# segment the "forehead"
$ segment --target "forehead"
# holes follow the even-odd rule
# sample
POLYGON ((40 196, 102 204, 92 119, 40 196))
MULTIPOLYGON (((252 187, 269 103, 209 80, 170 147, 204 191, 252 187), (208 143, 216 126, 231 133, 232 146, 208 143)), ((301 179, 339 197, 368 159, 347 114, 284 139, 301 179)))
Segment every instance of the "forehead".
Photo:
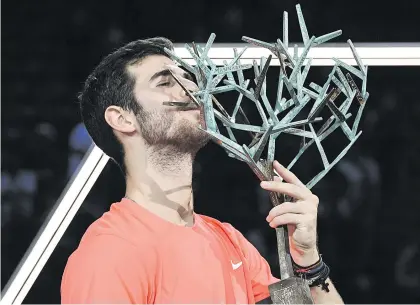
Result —
POLYGON ((162 55, 150 55, 140 61, 140 63, 135 64, 128 67, 128 71, 136 77, 137 82, 148 82, 151 77, 157 72, 166 69, 166 65, 175 65, 174 61, 167 57, 162 55))

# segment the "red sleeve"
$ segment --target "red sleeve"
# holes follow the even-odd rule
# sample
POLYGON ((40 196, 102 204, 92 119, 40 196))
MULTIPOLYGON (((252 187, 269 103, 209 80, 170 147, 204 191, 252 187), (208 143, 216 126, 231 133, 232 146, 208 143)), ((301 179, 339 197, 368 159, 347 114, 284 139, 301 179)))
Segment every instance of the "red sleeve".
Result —
POLYGON ((235 235, 242 250, 248 266, 250 275, 255 302, 258 302, 267 298, 270 296, 268 286, 273 283, 280 281, 272 275, 270 267, 268 263, 255 247, 237 230, 229 224, 225 224, 231 232, 235 235))
POLYGON ((154 290, 152 285, 154 274, 153 269, 156 265, 152 256, 149 251, 142 251, 120 238, 110 235, 94 236, 82 244, 70 257, 68 261, 62 278, 61 289, 61 304, 91 304, 95 303, 110 304, 146 304, 151 302, 154 290))

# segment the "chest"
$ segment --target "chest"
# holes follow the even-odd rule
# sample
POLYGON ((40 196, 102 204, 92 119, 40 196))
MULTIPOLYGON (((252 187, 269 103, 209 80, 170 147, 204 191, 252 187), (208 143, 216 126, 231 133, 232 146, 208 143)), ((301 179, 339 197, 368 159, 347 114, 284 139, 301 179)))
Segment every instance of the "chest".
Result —
POLYGON ((209 230, 198 230, 186 235, 181 240, 172 241, 166 245, 161 265, 161 270, 156 298, 158 303, 237 303, 248 303, 247 295, 249 284, 247 279, 246 264, 238 246, 227 236, 222 233, 209 230))

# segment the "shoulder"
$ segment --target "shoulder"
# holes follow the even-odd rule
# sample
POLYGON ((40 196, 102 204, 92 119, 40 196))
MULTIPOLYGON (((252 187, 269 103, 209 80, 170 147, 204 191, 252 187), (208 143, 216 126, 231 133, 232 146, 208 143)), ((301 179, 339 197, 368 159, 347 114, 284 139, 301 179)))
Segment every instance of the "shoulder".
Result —
POLYGON ((119 212, 116 207, 103 215, 88 227, 77 248, 68 258, 62 278, 61 285, 62 302, 70 303, 147 303, 148 298, 153 295, 153 285, 159 266, 160 258, 156 239, 144 223, 131 214, 121 210, 119 212))
POLYGON ((153 254, 153 249, 148 249, 147 244, 143 247, 136 246, 119 237, 112 235, 97 235, 84 241, 68 259, 62 278, 61 285, 62 303, 147 303, 147 300, 152 297, 154 289, 152 289, 155 278, 157 267, 157 256, 153 254))
POLYGON ((219 227, 229 231, 232 231, 236 229, 228 222, 223 222, 216 219, 212 217, 200 214, 197 214, 204 222, 213 227, 219 227))
POLYGON ((261 256, 259 252, 253 244, 237 229, 230 223, 226 222, 222 222, 218 220, 211 217, 200 215, 205 222, 217 230, 222 232, 229 237, 229 238, 235 245, 239 246, 242 252, 246 258, 260 258, 261 256))
POLYGON ((230 238, 240 245, 242 245, 246 239, 242 233, 238 230, 231 224, 227 222, 223 222, 211 217, 203 215, 199 216, 209 225, 215 228, 220 231, 221 230, 226 234, 228 234, 230 238))
POLYGON ((90 273, 106 272, 107 269, 112 270, 123 269, 132 267, 143 268, 140 263, 149 266, 154 265, 158 257, 156 244, 153 238, 142 229, 142 227, 129 219, 121 219, 121 216, 111 212, 107 212, 101 217, 90 225, 84 234, 77 248, 68 259, 66 266, 65 273, 67 276, 74 277, 85 276, 90 273))
POLYGON ((155 239, 153 237, 155 233, 150 227, 144 219, 145 217, 138 217, 139 212, 135 213, 130 210, 128 204, 123 204, 126 202, 121 202, 112 204, 110 210, 105 213, 88 227, 81 240, 79 247, 87 247, 98 248, 110 243, 124 244, 127 248, 130 245, 135 248, 142 247, 146 245, 150 246, 150 245, 155 243, 155 239))
POLYGON ((111 270, 140 268, 149 267, 155 265, 158 256, 152 243, 145 241, 142 246, 133 243, 128 240, 116 235, 107 234, 92 235, 88 233, 84 238, 77 249, 72 253, 67 262, 66 269, 66 273, 71 276, 80 275, 89 273, 106 272, 107 269, 111 270))

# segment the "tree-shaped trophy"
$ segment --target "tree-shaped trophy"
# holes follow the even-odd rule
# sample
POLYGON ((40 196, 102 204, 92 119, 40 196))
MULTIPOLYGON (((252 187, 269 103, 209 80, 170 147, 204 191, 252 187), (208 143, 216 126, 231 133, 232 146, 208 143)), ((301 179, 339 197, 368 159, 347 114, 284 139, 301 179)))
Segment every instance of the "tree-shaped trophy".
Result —
MULTIPOLYGON (((261 181, 273 180, 275 173, 272 168, 277 140, 281 134, 291 134, 302 138, 302 143, 296 155, 286 168, 291 169, 307 149, 314 143, 319 152, 324 168, 305 185, 310 189, 328 173, 331 169, 347 152, 361 134, 358 130, 359 121, 369 95, 366 91, 367 68, 361 61, 352 42, 347 40, 357 64, 357 68, 333 57, 335 64, 323 87, 310 81, 308 88, 305 85, 312 59, 307 57, 309 49, 341 35, 341 29, 318 37, 309 36, 299 3, 296 7, 304 48, 299 56, 296 44, 292 55, 288 50, 288 14, 284 11, 283 20, 283 40, 278 39, 274 44, 243 36, 242 40, 250 44, 269 50, 271 54, 266 58, 262 57, 259 64, 255 61, 251 64, 241 64, 241 58, 247 47, 238 52, 234 47, 234 58, 229 63, 225 61, 223 66, 216 66, 208 55, 215 37, 212 33, 204 48, 194 43, 185 45, 197 65, 189 64, 170 50, 166 50, 169 56, 177 62, 185 69, 195 75, 199 90, 191 93, 173 73, 173 76, 191 98, 191 103, 173 102, 165 102, 166 106, 189 107, 193 104, 201 109, 203 120, 201 128, 232 157, 247 163, 261 181), (349 142, 333 161, 329 160, 321 143, 339 127, 349 142), (270 102, 266 93, 266 77, 273 55, 279 62, 277 96, 275 101, 270 102), (232 114, 228 113, 214 96, 227 91, 237 91, 239 95, 232 114), (246 99, 255 104, 262 121, 261 126, 251 125, 241 105, 246 99), (233 134, 234 129, 251 133, 250 143, 241 145, 233 134), (251 79, 245 79, 243 71, 254 68, 255 89, 250 88, 251 79), (349 111, 353 102, 359 106, 352 127, 348 123, 348 118, 352 115, 349 111), (305 107, 309 112, 305 119, 295 120, 305 107), (221 134, 216 119, 226 128, 227 135, 221 134), (328 118, 317 117, 325 107, 328 112, 328 118), (357 86, 353 76, 361 79, 362 85, 360 90, 357 86), (337 105, 339 95, 344 94, 344 101, 337 105), (236 123, 239 114, 245 123, 236 123), (267 146, 266 159, 260 157, 267 146)), ((272 300, 274 304, 309 304, 313 303, 307 282, 294 274, 289 246, 287 226, 279 226, 276 230, 281 281, 269 287, 272 300)), ((284 195, 270 193, 270 201, 275 206, 289 199, 284 195)))

